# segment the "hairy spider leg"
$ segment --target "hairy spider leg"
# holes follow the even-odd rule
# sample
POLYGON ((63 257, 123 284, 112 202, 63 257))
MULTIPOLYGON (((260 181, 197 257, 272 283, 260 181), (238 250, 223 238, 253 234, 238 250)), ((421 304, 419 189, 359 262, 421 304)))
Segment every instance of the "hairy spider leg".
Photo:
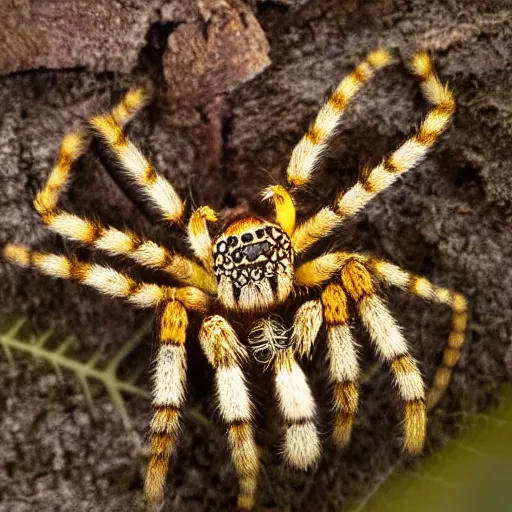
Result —
POLYGON ((114 297, 126 299, 129 303, 142 308, 150 308, 169 300, 178 300, 189 309, 206 311, 209 301, 209 296, 197 288, 193 287, 169 287, 138 281, 126 274, 117 271, 110 267, 86 262, 60 255, 45 252, 33 251, 25 247, 8 244, 3 251, 3 256, 8 260, 21 266, 35 268, 47 275, 57 278, 75 280, 104 294, 114 297))
POLYGON ((159 320, 160 346, 156 358, 153 379, 153 404, 155 411, 150 426, 151 437, 150 442, 150 449, 151 455, 146 474, 144 495, 147 502, 153 504, 163 503, 166 478, 168 472, 170 456, 174 453, 180 428, 180 417, 185 398, 187 361, 185 345, 188 322, 188 316, 185 307, 178 301, 169 301, 164 306, 159 320))
MULTIPOLYGON (((45 223, 55 232, 62 236, 103 251, 112 256, 125 256, 143 266, 165 271, 184 284, 195 286, 213 295, 216 291, 216 280, 198 264, 180 255, 173 253, 151 241, 143 240, 132 232, 102 225, 99 221, 69 213, 57 207, 58 201, 69 180, 73 164, 81 157, 89 145, 90 139, 83 131, 74 131, 67 134, 62 141, 57 161, 50 174, 46 184, 34 199, 34 206, 45 223)), ((118 120, 120 125, 124 125, 146 104, 148 96, 139 88, 129 91, 112 111, 112 117, 118 120)))
POLYGON ((427 421, 424 384, 423 379, 415 361, 409 353, 409 349, 401 331, 382 300, 376 293, 375 287, 371 274, 362 263, 353 260, 348 262, 341 270, 341 278, 343 286, 347 293, 355 302, 358 313, 374 344, 381 358, 389 364, 400 396, 405 403, 405 413, 403 447, 406 452, 413 454, 421 453, 425 442, 427 421))
POLYGON ((285 422, 285 438, 283 448, 284 461, 292 467, 303 470, 307 469, 317 463, 321 454, 321 446, 315 422, 316 410, 315 402, 305 374, 295 359, 293 348, 278 351, 272 365, 274 376, 275 390, 281 414, 285 422))
POLYGON ((220 415, 228 427, 228 438, 231 449, 233 464, 237 472, 239 480, 239 486, 238 507, 243 510, 251 510, 254 506, 257 487, 257 480, 259 469, 258 451, 254 436, 252 403, 241 367, 242 362, 248 358, 246 348, 240 342, 235 332, 227 320, 218 315, 205 317, 200 331, 199 338, 201 346, 209 362, 215 370, 216 389, 220 415))
MULTIPOLYGON (((298 286, 319 286, 338 272, 347 261, 354 260, 366 264, 371 273, 384 284, 397 287, 404 291, 412 293, 426 300, 450 306, 453 311, 452 326, 447 345, 443 353, 442 362, 435 375, 433 384, 426 399, 428 408, 434 407, 443 396, 449 384, 452 372, 460 357, 462 348, 465 342, 465 333, 467 326, 468 308, 466 299, 461 293, 437 286, 424 277, 415 275, 391 263, 367 255, 344 252, 336 252, 323 255, 300 266, 295 273, 295 281, 298 286)), ((313 330, 307 335, 312 336, 313 330)))
POLYGON ((453 370, 460 358, 465 339, 465 333, 467 326, 467 301, 462 294, 435 285, 425 278, 410 273, 393 264, 373 258, 369 262, 369 267, 380 280, 389 285, 395 286, 430 301, 436 302, 450 306, 453 310, 452 327, 447 344, 444 350, 441 364, 435 373, 433 384, 427 396, 427 405, 429 409, 435 406, 445 393, 449 384, 453 370))
POLYGON ((374 74, 379 69, 391 62, 391 56, 388 51, 381 49, 369 54, 364 62, 360 64, 347 76, 341 81, 333 93, 324 104, 320 110, 312 126, 295 147, 292 153, 287 170, 288 184, 295 186, 302 186, 311 180, 316 165, 331 138, 335 133, 344 112, 351 99, 374 74))
POLYGON ((411 66, 412 72, 422 80, 421 87, 425 96, 435 106, 424 119, 416 133, 376 167, 362 174, 358 183, 336 199, 334 209, 330 207, 324 207, 316 214, 297 227, 292 237, 292 244, 296 252, 304 252, 320 239, 328 235, 343 222, 357 213, 372 199, 395 182, 399 176, 412 169, 420 163, 441 134, 446 130, 455 110, 455 103, 453 95, 449 88, 441 83, 434 71, 430 57, 427 52, 418 52, 412 59, 411 66))
POLYGON ((335 443, 341 447, 348 445, 351 435, 354 419, 357 412, 359 399, 359 367, 356 343, 352 334, 349 322, 348 298, 341 285, 332 282, 324 290, 321 297, 323 308, 323 314, 327 330, 327 339, 329 370, 329 375, 333 388, 335 422, 332 436, 335 443))
POLYGON ((213 248, 211 239, 207 224, 209 222, 217 222, 217 216, 213 209, 207 206, 202 206, 193 211, 188 224, 188 236, 189 242, 197 258, 201 261, 214 280, 213 268, 214 264, 213 259, 213 248))
POLYGON ((139 188, 144 197, 157 209, 162 220, 170 223, 181 222, 184 212, 184 204, 171 184, 161 175, 154 168, 135 145, 128 139, 112 114, 93 116, 89 122, 95 132, 110 148, 124 170, 139 188))
MULTIPOLYGON (((52 219, 60 195, 67 184, 73 165, 84 153, 90 145, 91 138, 85 130, 74 130, 64 136, 57 161, 52 170, 45 185, 36 196, 34 206, 45 222, 52 219)), ((120 126, 125 126, 150 100, 151 96, 142 88, 138 87, 128 91, 122 99, 113 109, 111 115, 120 126)))

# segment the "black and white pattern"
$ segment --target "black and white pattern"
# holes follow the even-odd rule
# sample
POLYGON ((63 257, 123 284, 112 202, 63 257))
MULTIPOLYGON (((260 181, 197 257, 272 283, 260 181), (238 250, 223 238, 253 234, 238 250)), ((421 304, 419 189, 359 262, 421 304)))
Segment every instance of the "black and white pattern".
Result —
POLYGON ((287 270, 290 266, 292 258, 290 238, 277 226, 267 225, 246 232, 240 235, 230 235, 221 238, 217 241, 213 255, 214 261, 213 269, 218 281, 222 276, 226 276, 232 281, 235 295, 243 287, 250 283, 256 283, 264 279, 269 279, 273 290, 277 289, 277 276, 287 270))

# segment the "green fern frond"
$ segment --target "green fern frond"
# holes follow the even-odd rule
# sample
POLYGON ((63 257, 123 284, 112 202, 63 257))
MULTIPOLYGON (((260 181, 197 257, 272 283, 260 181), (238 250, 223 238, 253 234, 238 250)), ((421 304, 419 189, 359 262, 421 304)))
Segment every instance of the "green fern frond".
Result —
POLYGON ((101 354, 98 350, 86 363, 65 355, 76 339, 72 336, 68 337, 61 341, 56 349, 49 349, 44 347, 54 332, 50 330, 38 336, 34 336, 27 341, 20 338, 20 332, 27 319, 18 319, 6 331, 0 334, 0 343, 5 354, 10 363, 14 362, 12 351, 16 350, 30 354, 33 358, 45 360, 52 364, 60 375, 61 369, 73 371, 81 384, 90 407, 93 408, 93 401, 89 383, 92 379, 99 381, 105 388, 121 416, 123 423, 128 430, 131 426, 122 393, 126 393, 150 399, 150 393, 134 384, 141 372, 137 372, 127 380, 121 380, 117 374, 121 363, 136 347, 150 330, 151 323, 147 323, 128 340, 104 368, 98 367, 98 361, 101 354))

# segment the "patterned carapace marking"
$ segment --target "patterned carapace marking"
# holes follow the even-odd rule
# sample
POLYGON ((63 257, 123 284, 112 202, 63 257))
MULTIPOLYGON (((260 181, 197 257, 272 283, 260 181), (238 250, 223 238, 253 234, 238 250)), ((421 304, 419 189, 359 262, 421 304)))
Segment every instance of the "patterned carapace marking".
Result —
POLYGON ((214 259, 214 271, 218 281, 224 276, 228 277, 233 283, 233 292, 235 297, 239 296, 241 289, 250 282, 254 283, 265 279, 269 280, 273 291, 276 293, 278 275, 289 270, 292 260, 291 242, 285 232, 275 225, 262 225, 239 234, 229 234, 218 239, 215 246, 213 255, 214 259))

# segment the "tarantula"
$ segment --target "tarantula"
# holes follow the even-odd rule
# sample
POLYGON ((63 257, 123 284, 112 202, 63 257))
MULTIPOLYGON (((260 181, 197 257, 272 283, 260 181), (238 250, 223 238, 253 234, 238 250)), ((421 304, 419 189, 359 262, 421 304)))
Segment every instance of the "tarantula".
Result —
MULTIPOLYGON (((190 310, 205 314, 199 334, 200 345, 213 369, 220 414, 227 425, 227 433, 239 482, 238 508, 251 510, 255 503, 259 465, 253 422, 253 409, 243 369, 250 356, 272 372, 278 404, 285 426, 283 453, 287 464, 304 470, 318 462, 321 451, 315 420, 315 401, 297 359, 311 356, 321 325, 325 325, 330 380, 332 384, 334 418, 333 439, 340 446, 348 444, 358 404, 359 370, 357 348, 350 325, 349 302, 353 304, 380 357, 388 363, 405 406, 403 447, 407 453, 419 453, 423 448, 426 432, 426 410, 438 402, 449 383, 451 372, 460 357, 467 317, 466 301, 462 295, 437 286, 392 264, 367 255, 344 252, 328 252, 315 259, 304 261, 303 255, 319 240, 329 235, 347 219, 361 210, 370 200, 419 163, 447 127, 456 107, 452 93, 436 76, 428 53, 419 51, 412 59, 411 69, 420 80, 423 93, 433 106, 413 136, 375 167, 362 174, 354 186, 297 226, 294 191, 308 184, 352 97, 375 72, 392 61, 388 51, 376 50, 342 80, 320 110, 311 127, 293 150, 287 170, 288 187, 278 185, 267 187, 264 198, 274 201, 276 220, 251 216, 236 220, 212 240, 207 224, 217 222, 217 214, 208 206, 199 207, 190 214, 187 235, 196 259, 192 260, 127 231, 123 231, 59 209, 58 199, 69 179, 72 166, 85 153, 91 138, 88 131, 73 131, 64 137, 56 165, 33 203, 46 225, 61 235, 111 255, 128 257, 138 264, 166 272, 183 285, 176 288, 141 282, 110 267, 13 245, 4 247, 4 257, 22 266, 33 267, 53 277, 76 280, 110 296, 121 297, 137 307, 152 308, 157 306, 160 344, 156 360, 153 395, 155 411, 151 424, 150 457, 145 483, 145 498, 152 504, 162 503, 170 456, 175 449, 186 384, 186 338, 190 310), (454 311, 452 331, 428 399, 420 371, 400 330, 377 291, 378 284, 397 287, 429 300, 449 305, 454 311), (299 289, 307 300, 296 310, 292 327, 286 326, 274 312, 291 299, 299 289), (225 316, 243 317, 248 334, 242 341, 225 316)), ((110 113, 90 118, 91 133, 104 142, 143 195, 167 223, 182 223, 185 213, 184 204, 171 184, 159 174, 123 132, 123 128, 150 99, 143 88, 131 89, 110 113)))

